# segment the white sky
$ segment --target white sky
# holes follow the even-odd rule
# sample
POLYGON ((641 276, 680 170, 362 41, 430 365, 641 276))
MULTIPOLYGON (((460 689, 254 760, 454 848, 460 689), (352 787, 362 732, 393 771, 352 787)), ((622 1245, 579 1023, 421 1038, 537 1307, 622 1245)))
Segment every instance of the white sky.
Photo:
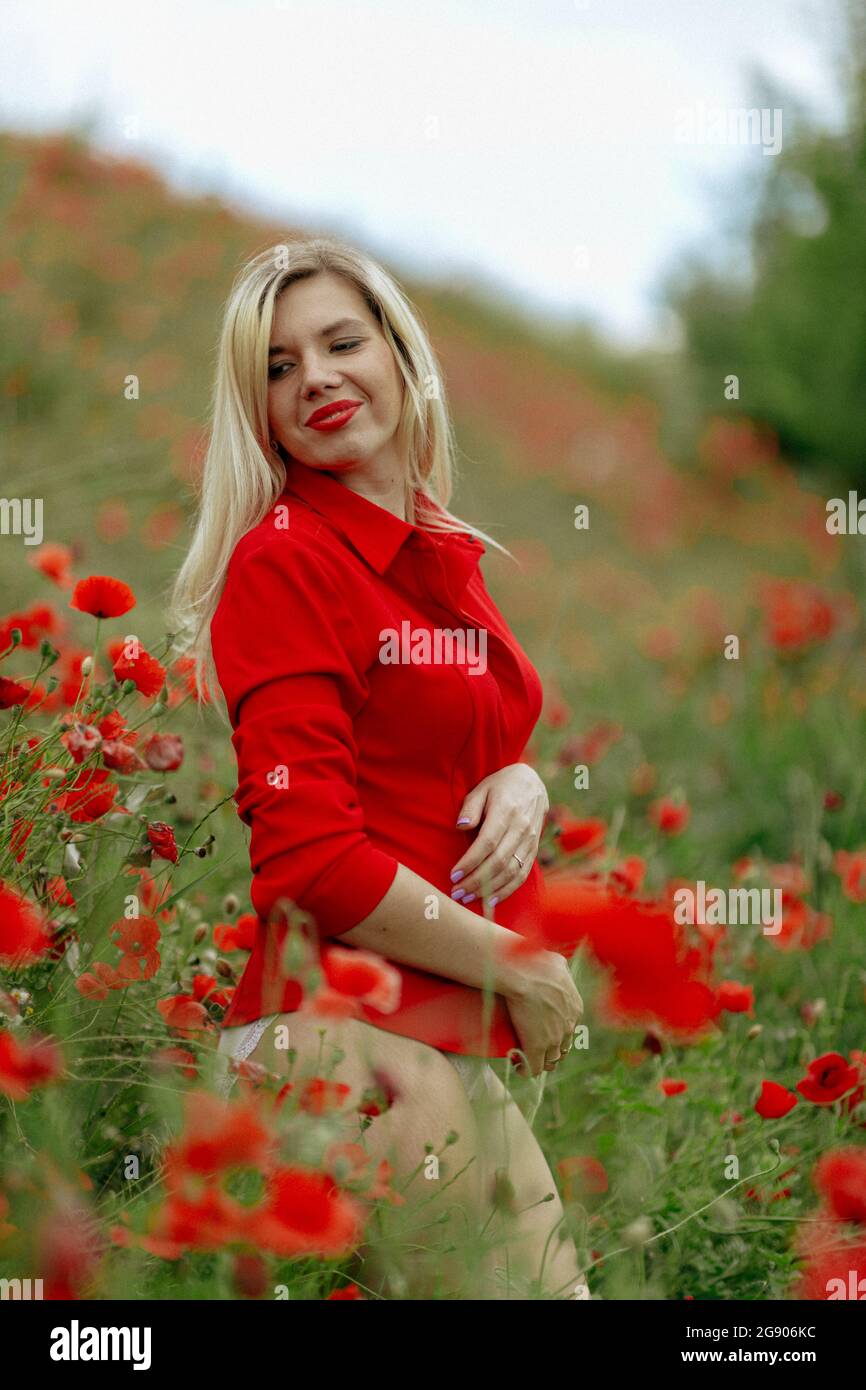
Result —
POLYGON ((147 158, 179 189, 219 192, 238 205, 298 225, 341 231, 404 270, 429 278, 469 279, 503 292, 529 310, 558 315, 587 314, 622 343, 662 340, 668 328, 651 295, 661 273, 691 244, 713 245, 720 205, 711 193, 767 159, 759 145, 685 144, 674 137, 678 109, 753 106, 752 75, 760 68, 832 124, 840 114, 833 60, 838 0, 366 0, 126 0, 4 0, 0 12, 0 125, 43 131, 89 115, 99 147, 147 158), (127 137, 129 120, 138 121, 138 138, 127 137))

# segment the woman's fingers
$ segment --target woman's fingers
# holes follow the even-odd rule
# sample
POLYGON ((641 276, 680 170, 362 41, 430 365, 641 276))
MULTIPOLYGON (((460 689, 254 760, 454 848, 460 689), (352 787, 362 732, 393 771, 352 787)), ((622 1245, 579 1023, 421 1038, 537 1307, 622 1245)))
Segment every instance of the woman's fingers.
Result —
POLYGON ((506 837, 482 862, 478 868, 456 881, 451 895, 460 901, 469 895, 482 896, 488 899, 494 895, 502 900, 523 883, 528 875, 535 858, 536 849, 534 839, 526 834, 506 837))

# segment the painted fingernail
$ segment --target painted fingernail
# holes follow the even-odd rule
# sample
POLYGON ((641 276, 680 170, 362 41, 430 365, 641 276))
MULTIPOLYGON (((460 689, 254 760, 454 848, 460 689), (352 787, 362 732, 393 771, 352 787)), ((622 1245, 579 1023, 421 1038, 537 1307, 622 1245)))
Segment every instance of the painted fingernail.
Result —
POLYGON ((457 820, 457 826, 465 825, 470 824, 470 818, 466 817, 463 817, 457 820))
POLYGON ((489 899, 489 906, 493 907, 497 904, 499 900, 498 896, 494 896, 489 899))
POLYGON ((462 901, 463 901, 464 905, 476 899, 476 894, 472 893, 465 896, 462 901))
POLYGON ((465 892, 464 889, 457 888, 451 891, 451 897, 458 900, 462 899, 465 892))
POLYGON ((456 883, 465 876, 465 871, 455 870, 450 874, 451 881, 456 883))

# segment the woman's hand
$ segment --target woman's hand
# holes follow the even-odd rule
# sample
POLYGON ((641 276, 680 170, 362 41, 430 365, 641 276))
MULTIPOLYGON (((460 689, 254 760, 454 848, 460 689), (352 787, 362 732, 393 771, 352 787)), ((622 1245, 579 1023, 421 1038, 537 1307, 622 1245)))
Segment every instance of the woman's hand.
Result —
POLYGON ((483 779, 465 798, 457 823, 459 828, 469 829, 480 824, 479 833, 468 850, 455 865, 451 875, 455 888, 451 895, 463 904, 483 893, 488 902, 499 901, 511 895, 527 878, 536 856, 549 802, 545 785, 531 766, 516 762, 483 779))
POLYGON ((505 997, 510 1016, 527 1062, 520 1062, 515 1068, 520 1075, 538 1076, 542 1070, 552 1071, 573 1043, 575 1029, 583 1014, 583 1002, 573 980, 566 960, 559 953, 543 950, 522 961, 519 979, 505 997))

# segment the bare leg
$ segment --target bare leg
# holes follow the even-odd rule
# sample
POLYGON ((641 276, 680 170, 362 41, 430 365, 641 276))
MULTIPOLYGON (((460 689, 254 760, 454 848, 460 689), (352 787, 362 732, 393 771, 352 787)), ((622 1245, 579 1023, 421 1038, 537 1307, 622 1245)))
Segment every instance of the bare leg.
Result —
POLYGON ((521 1111, 499 1077, 489 1072, 487 1092, 474 1106, 481 1134, 484 1165, 482 1176, 488 1200, 496 1207, 495 1230, 500 1239, 497 1247, 490 1253, 487 1264, 488 1276, 496 1284, 499 1298, 554 1297, 565 1300, 587 1298, 589 1293, 570 1234, 565 1227, 564 1210, 553 1175, 536 1138, 521 1111))
POLYGON ((391 1186, 405 1198, 404 1205, 380 1205, 370 1229, 357 1282, 389 1298, 478 1298, 485 1252, 476 1236, 490 1210, 482 1196, 479 1156, 480 1138, 474 1113, 458 1073, 439 1051, 412 1039, 390 1033, 358 1020, 325 1020, 302 1014, 278 1015, 248 1059, 283 1077, 290 1074, 297 1087, 315 1075, 350 1086, 338 1113, 342 1118, 340 1140, 362 1144, 374 1166, 385 1158, 392 1168, 391 1186), (356 1107, 384 1077, 396 1093, 393 1103, 363 1130, 356 1107), (289 1053, 278 1045, 281 1024, 287 1028, 289 1048, 297 1054, 290 1073, 289 1053))
POLYGON ((453 1065, 437 1049, 357 1020, 326 1020, 296 1013, 277 1017, 249 1058, 280 1076, 289 1074, 289 1053, 277 1046, 280 1025, 287 1027, 289 1047, 298 1055, 290 1073, 297 1086, 311 1076, 326 1077, 351 1087, 340 1109, 345 1141, 362 1143, 374 1164, 385 1158, 392 1168, 392 1184, 405 1198, 405 1206, 380 1207, 362 1254, 358 1282, 387 1298, 505 1299, 545 1296, 572 1297, 582 1278, 572 1240, 558 1238, 563 1210, 551 1172, 527 1121, 499 1078, 488 1072, 488 1091, 470 1101, 453 1065), (362 1134, 356 1106, 385 1077, 397 1093, 393 1102, 362 1134))

